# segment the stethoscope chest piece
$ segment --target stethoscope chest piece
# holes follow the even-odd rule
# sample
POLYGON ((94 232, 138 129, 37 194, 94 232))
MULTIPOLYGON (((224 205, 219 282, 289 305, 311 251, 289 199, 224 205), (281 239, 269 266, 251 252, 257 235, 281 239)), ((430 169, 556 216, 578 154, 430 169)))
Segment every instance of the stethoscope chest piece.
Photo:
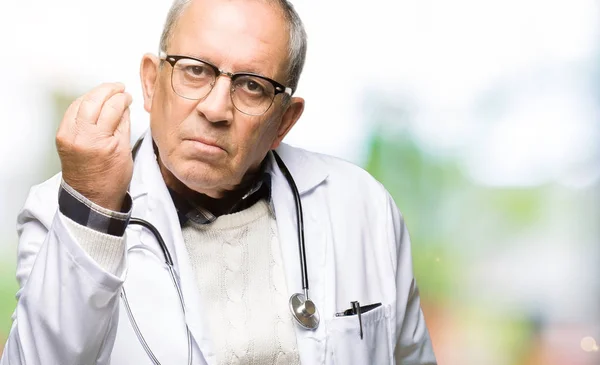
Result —
POLYGON ((318 311, 314 303, 311 299, 306 299, 305 295, 300 293, 296 293, 290 297, 289 303, 290 309, 292 313, 294 318, 299 325, 305 329, 309 330, 313 330, 317 328, 319 324, 320 319, 318 311))

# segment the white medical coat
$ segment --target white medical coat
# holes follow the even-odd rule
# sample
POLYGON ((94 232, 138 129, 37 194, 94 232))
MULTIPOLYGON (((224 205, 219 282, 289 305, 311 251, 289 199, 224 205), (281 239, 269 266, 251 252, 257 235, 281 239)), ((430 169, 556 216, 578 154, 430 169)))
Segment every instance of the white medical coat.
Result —
MULTIPOLYGON (((314 332, 296 327, 297 342, 302 364, 370 365, 375 364, 436 364, 429 336, 420 306, 419 295, 413 274, 409 236, 402 217, 388 192, 365 171, 345 161, 282 144, 277 150, 296 181, 303 203, 306 249, 310 294, 321 315, 321 324, 314 332), (381 306, 362 315, 364 338, 360 340, 357 316, 335 317, 335 313, 350 308, 350 301, 358 301, 363 305, 381 302, 381 306)), ((57 196, 61 178, 60 174, 32 188, 18 219, 19 236, 17 276, 20 286, 13 324, 0 365, 35 364, 79 365, 86 364, 152 364, 131 327, 120 293, 124 285, 135 318, 148 344, 162 364, 186 364, 187 347, 183 313, 163 260, 146 250, 129 250, 125 255, 127 268, 120 278, 106 272, 82 249, 65 224, 65 218, 58 210, 57 196)), ((133 216, 148 220, 160 231, 173 257, 176 271, 181 280, 187 320, 193 339, 193 364, 216 364, 216 359, 194 274, 183 239, 175 208, 158 167, 148 132, 136 159, 130 193, 133 200, 133 216)), ((272 160, 272 196, 289 294, 302 292, 294 198, 286 180, 272 160)), ((126 246, 143 245, 160 253, 158 244, 150 231, 132 225, 126 232, 126 246)))

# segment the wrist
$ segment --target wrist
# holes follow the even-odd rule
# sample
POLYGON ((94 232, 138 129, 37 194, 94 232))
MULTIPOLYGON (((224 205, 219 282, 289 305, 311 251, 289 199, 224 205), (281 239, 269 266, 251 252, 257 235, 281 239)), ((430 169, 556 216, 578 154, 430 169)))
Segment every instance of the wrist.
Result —
POLYGON ((126 191, 105 191, 88 186, 90 185, 76 182, 63 177, 64 182, 79 194, 93 203, 105 209, 117 212, 121 212, 124 204, 127 193, 126 191))
POLYGON ((88 197, 88 196, 82 193, 88 199, 95 204, 103 208, 116 212, 122 212, 124 203, 125 202, 126 192, 116 197, 112 197, 104 195, 105 196, 100 196, 96 198, 92 197, 88 197))
POLYGON ((131 195, 126 194, 124 203, 121 209, 121 212, 107 209, 90 200, 81 194, 63 180, 59 192, 58 203, 60 212, 66 217, 83 226, 90 228, 99 232, 121 237, 124 233, 131 215, 132 203, 131 195))

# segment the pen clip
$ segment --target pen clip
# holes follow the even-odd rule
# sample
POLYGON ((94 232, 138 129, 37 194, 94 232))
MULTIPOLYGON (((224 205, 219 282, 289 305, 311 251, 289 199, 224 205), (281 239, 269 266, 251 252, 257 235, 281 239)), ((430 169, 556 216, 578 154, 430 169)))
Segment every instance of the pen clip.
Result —
MULTIPOLYGON (((351 307, 350 309, 347 309, 341 312, 334 313, 337 318, 338 317, 356 315, 357 313, 355 309, 351 307)), ((363 305, 365 306, 360 306, 361 312, 363 314, 368 312, 382 305, 382 303, 373 303, 375 304, 363 305)))
POLYGON ((362 313, 360 305, 358 301, 353 301, 352 303, 351 301, 352 308, 355 313, 358 314, 359 325, 360 335, 361 340, 363 339, 363 335, 362 318, 362 313))
POLYGON ((359 331, 361 340, 363 339, 364 335, 363 336, 362 314, 372 310, 381 306, 381 303, 377 303, 366 305, 362 307, 358 301, 351 301, 351 308, 335 314, 336 317, 341 317, 345 316, 358 315, 359 327, 359 331))

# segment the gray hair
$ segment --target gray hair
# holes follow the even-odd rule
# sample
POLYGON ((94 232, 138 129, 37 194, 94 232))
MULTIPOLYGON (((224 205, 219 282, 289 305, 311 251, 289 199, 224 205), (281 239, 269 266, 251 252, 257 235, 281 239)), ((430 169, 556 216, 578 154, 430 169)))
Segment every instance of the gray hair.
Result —
MULTIPOLYGON (((307 35, 303 23, 289 0, 266 0, 270 3, 273 3, 281 9, 288 24, 289 32, 289 48, 288 53, 287 86, 291 88, 295 91, 298 85, 299 79, 303 69, 306 57, 307 43, 307 35)), ((174 0, 167 17, 160 40, 160 51, 166 52, 174 29, 178 20, 192 0, 174 0)))

